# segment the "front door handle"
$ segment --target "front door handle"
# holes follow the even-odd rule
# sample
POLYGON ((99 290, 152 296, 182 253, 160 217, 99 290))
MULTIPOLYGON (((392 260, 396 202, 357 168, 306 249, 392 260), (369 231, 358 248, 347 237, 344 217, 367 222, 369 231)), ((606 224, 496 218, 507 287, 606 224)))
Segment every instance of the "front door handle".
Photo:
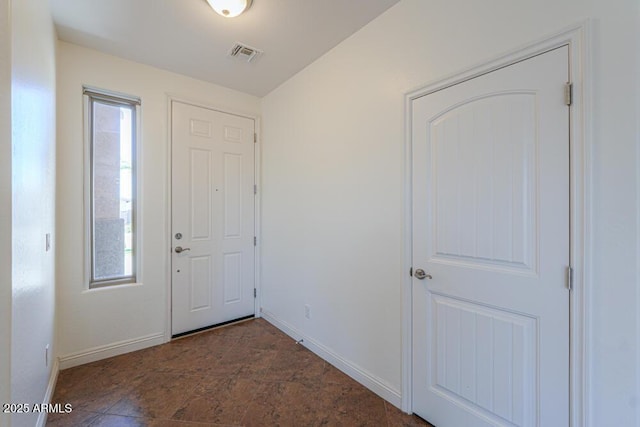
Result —
POLYGON ((424 280, 425 278, 429 279, 433 279, 431 275, 426 273, 425 271, 421 269, 417 269, 414 274, 416 278, 420 280, 424 280))
POLYGON ((178 246, 174 249, 177 254, 181 253, 185 251, 190 251, 190 248, 183 248, 180 246, 178 246))

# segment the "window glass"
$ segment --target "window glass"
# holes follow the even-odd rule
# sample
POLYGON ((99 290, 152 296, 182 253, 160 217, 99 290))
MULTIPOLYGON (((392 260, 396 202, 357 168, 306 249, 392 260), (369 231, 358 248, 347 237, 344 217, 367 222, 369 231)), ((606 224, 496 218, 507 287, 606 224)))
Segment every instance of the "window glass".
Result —
POLYGON ((102 99, 98 97, 89 95, 90 105, 90 125, 91 213, 91 287, 111 284, 135 282, 136 215, 135 202, 135 127, 136 105, 126 100, 119 101, 115 98, 102 99))

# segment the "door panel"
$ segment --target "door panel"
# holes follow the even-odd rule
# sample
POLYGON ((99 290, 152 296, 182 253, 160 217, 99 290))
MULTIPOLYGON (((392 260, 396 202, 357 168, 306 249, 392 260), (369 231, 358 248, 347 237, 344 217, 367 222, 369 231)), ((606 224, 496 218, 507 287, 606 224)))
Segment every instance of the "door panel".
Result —
POLYGON ((535 94, 504 93, 473 100, 455 107, 429 123, 428 136, 431 143, 432 171, 435 187, 432 201, 437 210, 434 212, 432 258, 454 263, 471 264, 486 268, 505 267, 530 271, 534 266, 536 224, 534 212, 536 188, 535 177, 535 94), (501 129, 500 123, 510 123, 509 128, 501 129))
POLYGON ((433 350, 431 372, 427 373, 434 392, 470 412, 478 412, 488 419, 494 418, 500 426, 506 420, 515 425, 525 425, 524 420, 532 415, 535 405, 534 393, 527 387, 534 384, 536 368, 533 364, 537 351, 535 318, 446 296, 434 294, 432 298, 432 315, 429 321, 437 325, 433 338, 433 350))
POLYGON ((190 180, 188 184, 191 190, 190 205, 190 213, 191 233, 190 237, 192 241, 201 240, 210 241, 213 237, 211 233, 211 224, 213 216, 211 198, 211 188, 213 172, 212 151, 206 150, 189 148, 190 160, 189 168, 190 174, 190 180))
POLYGON ((190 311, 193 312, 200 310, 206 310, 211 308, 211 288, 213 267, 211 257, 209 256, 193 256, 189 258, 190 266, 189 272, 185 271, 184 274, 190 274, 190 311))
POLYGON ((172 253, 172 334, 178 334, 254 314, 254 247, 253 243, 254 229, 254 120, 178 102, 172 102, 172 253), (185 248, 183 252, 176 253, 175 247, 185 248))
POLYGON ((239 302, 242 297, 242 255, 241 251, 236 253, 224 253, 224 304, 231 304, 239 302))
POLYGON ((226 239, 233 238, 240 238, 242 234, 242 193, 243 189, 242 184, 243 173, 242 168, 242 155, 234 154, 224 153, 224 205, 225 209, 224 216, 224 236, 226 239))
POLYGON ((454 426, 568 426, 569 368, 569 294, 565 280, 569 257, 569 112, 563 101, 563 87, 568 78, 568 48, 564 47, 461 83, 413 101, 413 266, 431 275, 423 280, 413 277, 413 411, 440 427, 454 426))

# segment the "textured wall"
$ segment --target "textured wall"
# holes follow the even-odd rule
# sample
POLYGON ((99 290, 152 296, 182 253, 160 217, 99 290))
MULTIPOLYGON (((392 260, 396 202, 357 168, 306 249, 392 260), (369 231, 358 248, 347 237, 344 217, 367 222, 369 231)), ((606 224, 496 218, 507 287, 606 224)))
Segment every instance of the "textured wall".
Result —
POLYGON ((487 0, 403 0, 263 99, 263 308, 397 391, 401 390, 401 294, 402 262, 404 94, 412 90, 564 29, 586 18, 592 19, 593 105, 592 199, 593 209, 592 238, 594 258, 590 266, 594 305, 588 318, 592 325, 590 386, 592 426, 610 425, 631 426, 640 423, 638 379, 640 375, 638 338, 640 330, 638 311, 639 292, 637 235, 639 80, 639 2, 632 0, 553 0, 533 1, 487 0), (304 303, 312 306, 311 320, 304 317, 304 303))
MULTIPOLYGON (((47 0, 16 0, 11 3, 12 53, 12 170, 12 341, 11 346, 12 356, 11 397, 13 402, 40 403, 44 401, 53 363, 55 336, 55 286, 54 253, 56 237, 55 228, 55 84, 55 50, 56 40, 47 0), (45 236, 49 232, 53 239, 53 249, 45 252, 45 236), (45 361, 45 347, 50 346, 49 359, 45 361)), ((13 426, 33 426, 39 414, 13 415, 13 426)))
MULTIPOLYGON (((10 402, 11 364, 11 275, 11 197, 11 45, 10 0, 0 0, 0 402, 10 402)), ((0 413, 0 426, 5 427, 9 422, 9 415, 0 413)))

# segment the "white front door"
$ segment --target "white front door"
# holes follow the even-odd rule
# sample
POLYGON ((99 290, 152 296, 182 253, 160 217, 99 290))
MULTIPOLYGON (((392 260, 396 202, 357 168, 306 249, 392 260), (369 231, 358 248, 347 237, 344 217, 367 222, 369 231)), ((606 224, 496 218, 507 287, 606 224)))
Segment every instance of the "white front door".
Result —
POLYGON ((566 46, 415 99, 412 106, 413 194, 413 355, 413 411, 439 427, 512 426, 569 426, 569 291, 566 283, 569 258, 569 112, 564 100, 564 86, 568 79, 568 50, 566 46))
POLYGON ((174 335, 248 316, 254 315, 254 139, 255 125, 252 119, 173 101, 172 107, 172 331, 174 335))

